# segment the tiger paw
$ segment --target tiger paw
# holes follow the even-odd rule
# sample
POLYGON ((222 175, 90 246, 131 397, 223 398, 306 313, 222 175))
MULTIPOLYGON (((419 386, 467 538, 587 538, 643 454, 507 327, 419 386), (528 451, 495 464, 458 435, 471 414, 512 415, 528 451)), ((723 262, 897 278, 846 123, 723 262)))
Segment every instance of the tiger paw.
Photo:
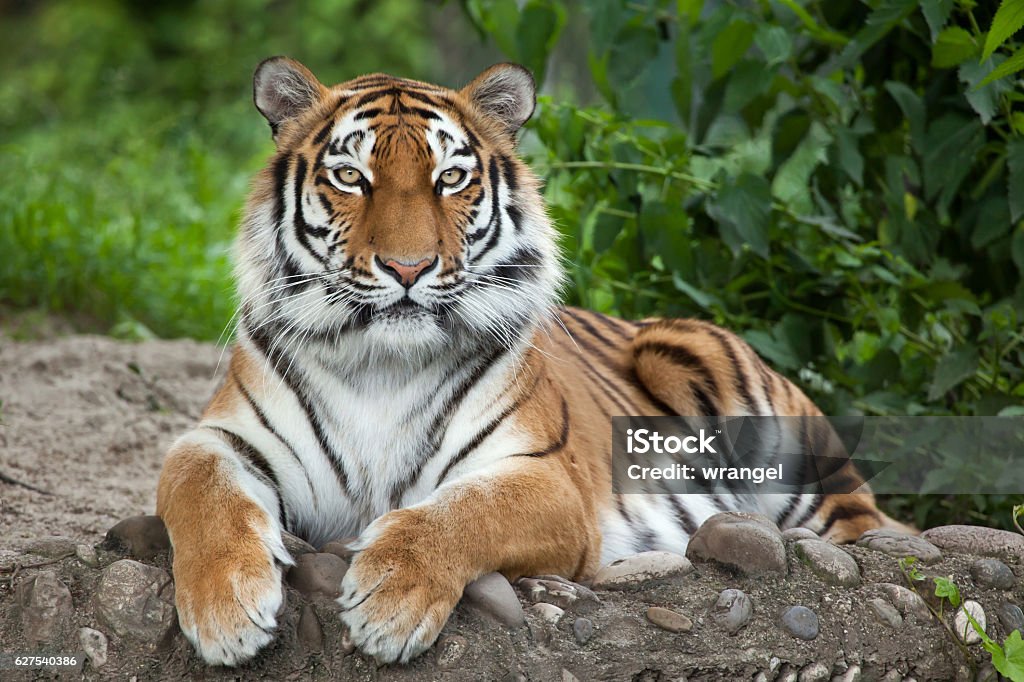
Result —
POLYGON ((407 662, 422 653, 433 644, 461 595, 464 583, 453 577, 451 571, 442 568, 452 557, 436 558, 421 539, 429 536, 416 528, 415 514, 407 514, 412 510, 401 510, 387 515, 370 526, 354 547, 358 552, 342 582, 342 596, 337 600, 343 609, 341 618, 348 628, 352 641, 359 650, 382 663, 407 662))

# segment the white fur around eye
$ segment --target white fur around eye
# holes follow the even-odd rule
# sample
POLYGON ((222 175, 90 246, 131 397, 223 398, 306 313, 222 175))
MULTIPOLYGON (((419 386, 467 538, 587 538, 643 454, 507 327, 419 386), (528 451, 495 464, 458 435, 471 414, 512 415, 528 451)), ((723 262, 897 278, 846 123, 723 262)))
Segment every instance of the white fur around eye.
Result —
POLYGON ((335 167, 328 170, 328 177, 333 187, 343 192, 354 194, 363 194, 363 184, 368 181, 366 174, 354 166, 346 164, 335 167))
POLYGON ((434 181, 441 194, 447 196, 461 191, 468 185, 472 178, 472 170, 470 169, 457 166, 451 166, 436 173, 434 181), (449 184, 445 182, 445 174, 455 172, 461 174, 453 184, 449 184))

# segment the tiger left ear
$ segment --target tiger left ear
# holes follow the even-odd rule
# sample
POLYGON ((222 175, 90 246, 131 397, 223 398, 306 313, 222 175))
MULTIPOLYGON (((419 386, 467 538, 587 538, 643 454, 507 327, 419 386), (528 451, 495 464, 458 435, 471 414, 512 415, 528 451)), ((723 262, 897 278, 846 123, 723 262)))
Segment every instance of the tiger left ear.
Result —
POLYGON ((501 123, 509 134, 514 134, 532 115, 536 102, 536 86, 532 74, 521 65, 509 63, 501 63, 488 68, 462 89, 461 93, 476 105, 484 114, 501 123))
POLYGON ((279 56, 267 59, 259 64, 254 74, 254 102, 256 107, 267 120, 276 141, 280 125, 287 120, 296 118, 323 98, 327 90, 303 64, 286 57, 279 56))

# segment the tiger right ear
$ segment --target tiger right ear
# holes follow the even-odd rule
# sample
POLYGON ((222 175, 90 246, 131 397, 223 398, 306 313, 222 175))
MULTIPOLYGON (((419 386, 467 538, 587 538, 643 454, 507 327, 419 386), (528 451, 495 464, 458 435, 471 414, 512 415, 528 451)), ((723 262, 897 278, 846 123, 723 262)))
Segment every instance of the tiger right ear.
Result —
POLYGON ((307 68, 300 63, 287 57, 278 56, 267 59, 260 63, 254 74, 254 105, 267 120, 276 140, 280 125, 287 120, 295 118, 322 99, 328 91, 307 68))
POLYGON ((536 86, 533 76, 525 67, 510 63, 501 63, 493 66, 483 72, 461 90, 462 94, 474 103, 481 111, 504 125, 508 133, 513 134, 529 119, 534 110, 536 102, 536 86))

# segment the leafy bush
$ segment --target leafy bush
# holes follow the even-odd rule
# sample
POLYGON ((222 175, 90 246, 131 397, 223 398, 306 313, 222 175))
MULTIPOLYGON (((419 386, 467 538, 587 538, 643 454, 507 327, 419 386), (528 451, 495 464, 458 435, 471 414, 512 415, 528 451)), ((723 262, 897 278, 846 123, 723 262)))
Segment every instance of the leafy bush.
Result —
MULTIPOLYGON (((763 356, 802 385, 827 414, 1024 414, 1024 350, 1021 321, 1024 316, 1024 114, 1014 110, 1024 98, 1016 72, 1024 65, 1013 36, 1024 21, 1024 2, 1005 0, 1002 9, 968 0, 791 0, 715 2, 654 0, 650 2, 529 0, 518 16, 514 0, 463 0, 466 13, 506 54, 544 74, 584 54, 589 73, 576 80, 578 91, 591 84, 601 101, 590 107, 565 102, 563 96, 543 99, 525 146, 547 181, 547 196, 575 271, 569 301, 617 315, 701 315, 740 332, 763 356), (558 40, 581 14, 587 18, 586 35, 558 40)), ((1011 502, 999 496, 962 498, 910 497, 889 501, 892 507, 911 507, 918 524, 967 520, 1005 524, 1011 502)), ((987 460, 958 464, 998 477, 1004 452, 987 460)))

